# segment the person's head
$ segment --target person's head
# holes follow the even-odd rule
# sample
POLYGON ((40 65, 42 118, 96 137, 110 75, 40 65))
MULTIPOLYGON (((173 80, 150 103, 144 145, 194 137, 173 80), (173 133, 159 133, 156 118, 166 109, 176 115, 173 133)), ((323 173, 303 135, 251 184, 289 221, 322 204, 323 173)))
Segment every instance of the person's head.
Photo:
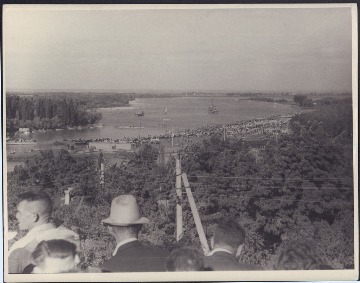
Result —
POLYGON ((211 240, 211 245, 213 249, 218 248, 223 248, 227 250, 238 257, 239 257, 245 240, 245 231, 243 227, 235 221, 231 219, 228 218, 224 219, 216 225, 213 236, 211 240))
MULTIPOLYGON (((277 262, 275 265, 275 269, 280 270, 304 270, 319 269, 323 269, 324 264, 317 253, 316 249, 316 245, 311 241, 307 240, 298 240, 289 243, 281 252, 277 262)), ((331 269, 330 267, 327 269, 331 269)))
POLYGON ((31 261, 32 264, 35 265, 33 273, 63 273, 76 271, 78 263, 80 262, 79 256, 77 255, 76 248, 75 244, 65 240, 57 239, 59 240, 53 240, 43 241, 39 243, 32 254, 31 261))
POLYGON ((18 220, 19 230, 29 230, 38 225, 48 222, 51 216, 52 210, 52 202, 49 196, 42 192, 27 192, 19 195, 19 203, 17 207, 16 219, 18 220))
POLYGON ((102 223, 107 226, 110 233, 115 236, 117 242, 124 240, 128 238, 138 237, 138 234, 141 229, 143 224, 145 224, 149 222, 147 218, 141 216, 140 211, 138 205, 134 196, 130 195, 122 195, 113 199, 111 206, 110 216, 107 218, 102 220, 102 223))
POLYGON ((142 229, 142 225, 121 226, 120 226, 106 225, 108 228, 109 233, 113 235, 116 238, 117 242, 130 238, 138 238, 138 235, 141 229, 142 229))
POLYGON ((203 257, 202 253, 198 250, 193 248, 180 248, 171 252, 170 256, 167 259, 165 263, 165 269, 168 271, 200 271, 204 270, 204 264, 203 257))

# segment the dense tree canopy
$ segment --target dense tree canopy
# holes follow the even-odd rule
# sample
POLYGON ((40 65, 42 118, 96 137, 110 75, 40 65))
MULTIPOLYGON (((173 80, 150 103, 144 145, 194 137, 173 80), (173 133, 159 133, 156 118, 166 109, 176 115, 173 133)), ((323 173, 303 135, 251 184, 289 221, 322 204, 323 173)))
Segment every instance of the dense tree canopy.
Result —
MULTIPOLYGON (((187 173, 208 240, 216 222, 222 216, 229 216, 239 221, 247 231, 247 235, 242 260, 246 262, 259 264, 271 269, 280 250, 287 242, 297 238, 309 238, 315 241, 324 260, 335 268, 353 268, 354 247, 353 216, 352 112, 349 104, 332 108, 327 107, 311 112, 300 114, 292 118, 290 125, 291 132, 268 142, 265 148, 252 149, 241 140, 231 139, 223 140, 221 136, 213 136, 187 148, 181 153, 182 171, 187 173)), ((200 245, 188 202, 185 197, 182 202, 184 215, 184 237, 179 243, 175 243, 175 205, 177 201, 175 191, 175 160, 163 165, 156 164, 158 149, 149 145, 143 145, 137 152, 129 154, 127 163, 106 165, 105 186, 100 186, 99 162, 103 161, 107 164, 107 157, 94 153, 88 156, 75 156, 65 151, 56 152, 44 151, 38 156, 15 168, 8 179, 9 221, 11 227, 15 227, 14 210, 17 193, 30 189, 44 189, 56 199, 61 197, 64 188, 75 187, 75 195, 85 196, 81 208, 75 200, 68 206, 58 204, 54 217, 69 227, 74 227, 82 236, 83 261, 82 268, 90 270, 110 256, 115 242, 100 224, 100 220, 108 216, 112 198, 125 193, 135 195, 143 212, 150 220, 150 224, 144 227, 141 234, 141 240, 150 245, 160 245, 169 249, 188 244, 200 245), (157 205, 160 200, 167 200, 168 206, 164 209, 157 205)))
POLYGON ((101 113, 97 112, 94 108, 107 107, 124 106, 134 99, 133 95, 109 94, 89 94, 85 95, 81 94, 70 94, 63 93, 48 95, 50 94, 41 94, 34 95, 26 95, 8 94, 6 98, 6 129, 9 131, 14 131, 22 127, 34 129, 48 129, 63 128, 67 126, 82 126, 97 123, 101 118, 101 113))
POLYGON ((75 101, 71 98, 64 98, 28 97, 12 96, 8 96, 6 100, 6 127, 8 131, 13 131, 22 127, 34 129, 48 129, 63 128, 67 126, 75 126, 93 124, 97 122, 102 118, 101 113, 92 110, 88 110, 77 101, 75 101))
POLYGON ((312 107, 313 105, 313 101, 312 99, 307 97, 306 95, 301 94, 298 94, 294 95, 294 102, 300 106, 305 107, 312 107))

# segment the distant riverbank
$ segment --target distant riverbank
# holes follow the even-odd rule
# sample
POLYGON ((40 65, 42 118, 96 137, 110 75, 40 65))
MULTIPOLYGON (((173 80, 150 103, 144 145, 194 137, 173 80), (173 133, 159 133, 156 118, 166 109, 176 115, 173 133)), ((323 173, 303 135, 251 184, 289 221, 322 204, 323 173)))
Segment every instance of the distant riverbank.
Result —
POLYGON ((127 106, 106 108, 101 108, 102 119, 98 121, 98 125, 83 127, 76 127, 47 131, 39 131, 25 135, 19 134, 12 138, 32 139, 37 140, 39 148, 49 148, 54 141, 66 139, 71 140, 84 139, 84 140, 105 138, 114 139, 153 137, 169 134, 173 131, 181 131, 185 129, 194 130, 208 126, 224 125, 254 119, 261 117, 267 117, 297 113, 304 110, 289 105, 245 100, 239 100, 239 97, 215 96, 208 97, 181 97, 159 98, 138 98, 131 100, 127 106), (219 114, 209 114, 208 109, 212 103, 219 110, 219 114), (136 116, 135 114, 141 110, 144 112, 144 116, 136 116))
MULTIPOLYGON (((185 147, 201 141, 213 135, 220 135, 226 138, 235 138, 250 142, 265 142, 270 139, 277 138, 278 136, 289 132, 289 122, 291 118, 295 113, 291 114, 271 116, 236 122, 228 124, 213 125, 209 125, 194 129, 180 129, 173 131, 168 131, 164 134, 157 136, 151 136, 136 138, 132 138, 126 137, 121 140, 108 138, 103 138, 92 140, 80 140, 84 142, 92 142, 94 141, 115 144, 120 142, 135 143, 153 143, 158 140, 155 144, 160 144, 166 148, 171 148, 174 146, 180 149, 184 149, 185 147)), ((40 149, 51 149, 57 151, 64 149, 69 150, 70 139, 63 141, 59 140, 44 148, 40 146, 35 150, 31 150, 31 152, 24 152, 16 154, 8 154, 7 159, 7 172, 13 171, 16 165, 22 165, 28 159, 39 153, 40 149)), ((122 160, 126 157, 127 153, 116 149, 107 152, 113 158, 122 160)), ((82 149, 73 151, 73 154, 83 154, 92 152, 84 146, 82 149)))
POLYGON ((19 163, 23 162, 43 149, 49 149, 56 150, 65 149, 69 150, 71 144, 80 142, 85 145, 91 142, 98 142, 102 143, 115 144, 123 142, 128 143, 141 143, 146 142, 155 143, 160 143, 166 146, 176 146, 183 147, 201 140, 205 137, 217 134, 223 135, 225 139, 229 137, 250 141, 259 140, 265 140, 273 138, 278 135, 289 132, 288 123, 293 115, 277 115, 279 116, 266 117, 237 122, 229 124, 213 125, 204 126, 196 129, 181 129, 168 131, 164 134, 156 136, 145 136, 138 138, 125 137, 122 139, 102 138, 73 140, 66 139, 58 140, 45 147, 39 146, 35 147, 34 145, 30 148, 26 146, 17 145, 15 150, 24 149, 24 150, 17 152, 13 149, 15 146, 7 145, 8 163, 19 163))

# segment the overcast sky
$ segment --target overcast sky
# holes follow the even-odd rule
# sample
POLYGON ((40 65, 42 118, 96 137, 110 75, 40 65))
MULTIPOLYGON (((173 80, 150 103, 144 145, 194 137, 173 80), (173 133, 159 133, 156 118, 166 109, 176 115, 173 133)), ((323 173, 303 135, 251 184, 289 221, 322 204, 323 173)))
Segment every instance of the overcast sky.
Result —
POLYGON ((28 9, 7 10, 4 15, 5 81, 7 90, 33 89, 54 90, 112 90, 135 91, 139 90, 188 91, 313 91, 318 92, 329 91, 336 92, 351 91, 351 8, 301 9, 254 9, 118 10, 38 10, 28 9))

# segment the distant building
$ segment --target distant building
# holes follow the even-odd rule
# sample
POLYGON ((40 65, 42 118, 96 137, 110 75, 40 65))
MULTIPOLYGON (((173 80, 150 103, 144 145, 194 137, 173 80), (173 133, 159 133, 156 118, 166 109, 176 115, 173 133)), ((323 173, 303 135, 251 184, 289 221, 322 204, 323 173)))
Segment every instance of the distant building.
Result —
POLYGON ((19 131, 17 132, 22 133, 30 133, 30 129, 28 128, 19 128, 19 131))

